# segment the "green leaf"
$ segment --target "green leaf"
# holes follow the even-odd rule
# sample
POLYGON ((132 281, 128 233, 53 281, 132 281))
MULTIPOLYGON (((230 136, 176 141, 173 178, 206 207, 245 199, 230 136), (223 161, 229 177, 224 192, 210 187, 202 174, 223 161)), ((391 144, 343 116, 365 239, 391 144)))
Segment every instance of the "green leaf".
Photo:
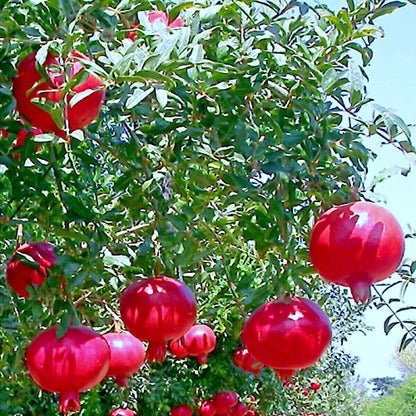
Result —
POLYGON ((376 8, 373 14, 373 18, 377 18, 386 14, 390 14, 391 13, 397 9, 402 7, 406 5, 406 3, 404 2, 398 1, 394 1, 385 4, 382 6, 376 8))

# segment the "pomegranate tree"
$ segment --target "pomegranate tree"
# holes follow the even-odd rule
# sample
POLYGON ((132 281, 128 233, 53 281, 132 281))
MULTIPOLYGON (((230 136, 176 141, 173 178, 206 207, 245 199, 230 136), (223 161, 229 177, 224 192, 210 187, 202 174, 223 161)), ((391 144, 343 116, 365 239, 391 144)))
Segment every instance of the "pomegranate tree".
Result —
POLYGON ((186 285, 170 277, 162 276, 134 282, 125 289, 120 298, 120 309, 121 317, 128 331, 140 340, 149 342, 146 357, 147 361, 164 361, 166 353, 166 341, 181 337, 194 323, 196 315, 196 302, 193 293, 186 285))
POLYGON ((66 59, 61 59, 49 53, 43 65, 49 79, 45 80, 36 67, 36 52, 32 52, 20 62, 17 68, 18 75, 13 79, 13 94, 16 101, 16 107, 18 111, 31 125, 44 131, 54 133, 62 138, 66 137, 65 128, 70 132, 87 126, 98 116, 105 97, 105 91, 102 80, 91 74, 87 74, 82 82, 71 87, 64 97, 63 92, 66 87, 66 83, 85 70, 82 61, 89 61, 88 57, 77 51, 72 51, 66 59), (54 118, 51 113, 44 108, 52 108, 64 100, 63 110, 59 113, 62 123, 56 123, 56 114, 54 118), (72 101, 76 95, 82 93, 83 97, 78 102, 72 101), (65 79, 65 70, 69 65, 69 79, 65 79))
POLYGON ((404 237, 400 226, 392 214, 385 209, 371 202, 354 202, 332 208, 325 212, 314 225, 310 239, 310 256, 312 264, 319 274, 326 280, 340 285, 349 287, 355 301, 365 303, 370 297, 370 286, 374 283, 387 278, 396 270, 400 263, 404 252, 404 237))
POLYGON ((6 273, 6 280, 11 289, 19 295, 25 298, 29 298, 28 286, 39 287, 44 281, 47 275, 47 269, 56 264, 56 257, 53 245, 47 242, 37 242, 35 243, 26 243, 17 248, 14 254, 11 258, 7 266, 6 273))
POLYGON ((57 327, 55 326, 42 332, 35 337, 27 348, 25 356, 26 360, 26 366, 32 378, 38 386, 49 392, 54 392, 60 395, 59 411, 66 415, 69 411, 80 411, 79 393, 84 392, 99 384, 108 372, 110 361, 110 347, 105 339, 91 329, 84 326, 69 327, 63 337, 57 339, 57 327))
POLYGON ((103 335, 110 347, 111 352, 111 356, 109 368, 106 377, 115 377, 116 382, 119 386, 124 387, 128 385, 128 381, 127 376, 136 372, 140 369, 144 362, 145 354, 144 346, 140 340, 128 333, 114 333, 116 332, 103 335))
POLYGON ((295 297, 291 299, 284 297, 282 299, 271 301, 257 308, 248 319, 243 327, 242 338, 245 345, 252 355, 264 365, 275 369, 283 381, 289 379, 295 370, 310 367, 319 359, 331 341, 331 329, 328 317, 316 303, 307 299, 295 297))

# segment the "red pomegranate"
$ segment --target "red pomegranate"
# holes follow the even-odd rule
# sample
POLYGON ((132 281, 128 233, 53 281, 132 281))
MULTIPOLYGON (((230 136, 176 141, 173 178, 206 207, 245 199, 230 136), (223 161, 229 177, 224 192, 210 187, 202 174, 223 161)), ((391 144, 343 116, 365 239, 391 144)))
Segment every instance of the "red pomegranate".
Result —
POLYGON ((183 337, 172 340, 169 345, 169 350, 171 353, 173 355, 177 358, 184 358, 188 356, 188 353, 183 343, 183 337))
POLYGON ((11 289, 19 295, 28 299, 29 293, 26 286, 32 286, 39 287, 44 281, 47 275, 47 269, 53 266, 56 262, 56 258, 53 245, 47 242, 38 242, 34 243, 27 243, 22 245, 17 249, 7 265, 6 274, 6 280, 11 289), (23 261, 23 259, 31 263, 30 265, 23 261))
POLYGON ((244 325, 242 333, 243 342, 252 355, 264 365, 275 369, 283 381, 290 379, 295 369, 302 369, 312 366, 321 356, 331 341, 331 329, 328 317, 316 303, 310 300, 296 297, 291 299, 284 297, 283 299, 269 302, 261 306, 254 311, 244 325))
MULTIPOLYGON (((11 148, 16 149, 23 146, 28 136, 32 136, 32 137, 43 134, 42 130, 38 129, 20 129, 17 133, 17 135, 15 143, 11 148)), ((3 138, 8 138, 9 134, 7 130, 3 129, 0 129, 0 133, 3 138)), ((14 160, 18 161, 20 159, 20 155, 18 153, 14 153, 13 156, 14 160)), ((40 146, 36 146, 36 152, 40 151, 40 146)))
POLYGON ((110 361, 110 349, 106 340, 91 329, 84 326, 74 327, 69 327, 63 337, 57 338, 57 327, 54 326, 38 334, 28 347, 25 355, 27 368, 32 378, 38 386, 47 391, 59 393, 60 397, 59 411, 66 414, 70 411, 80 411, 79 393, 89 390, 101 382, 107 373, 110 361))
POLYGON ((214 350, 216 345, 216 337, 214 333, 210 327, 206 325, 202 324, 197 324, 199 325, 194 325, 182 336, 184 349, 187 351, 188 355, 193 356, 197 358, 199 364, 206 364, 208 360, 208 354, 214 350))
POLYGON ((236 406, 239 400, 237 393, 233 391, 221 391, 214 395, 212 402, 216 410, 216 414, 221 415, 225 414, 235 406, 236 406))
MULTIPOLYGON (((43 78, 36 68, 36 51, 30 54, 20 62, 17 68, 18 74, 13 80, 13 94, 16 100, 16 107, 18 111, 32 126, 40 128, 45 132, 52 132, 63 138, 67 137, 62 126, 57 125, 50 113, 35 103, 34 99, 46 100, 45 105, 57 104, 63 99, 62 92, 65 79, 65 66, 70 65, 69 79, 73 78, 84 70, 83 61, 89 61, 88 57, 77 51, 73 51, 64 62, 52 54, 48 54, 43 66, 48 74, 51 86, 43 78)), ((105 91, 102 80, 92 75, 88 74, 83 82, 71 88, 65 98, 65 108, 62 116, 63 122, 67 121, 69 131, 80 129, 88 125, 98 116, 105 97, 105 91), (71 100, 78 93, 85 93, 84 97, 72 105, 71 100)))
POLYGON ((200 406, 200 407, 195 411, 201 415, 199 416, 212 416, 216 415, 217 412, 215 407, 211 400, 207 399, 203 400, 203 401, 200 406))
POLYGON ((144 362, 145 354, 144 346, 140 340, 128 333, 108 333, 103 336, 109 344, 111 352, 111 356, 109 368, 106 377, 115 377, 117 385, 124 387, 128 385, 128 381, 127 376, 138 371, 144 362))
POLYGON ((247 372, 252 372, 255 376, 259 375, 261 369, 265 366, 255 358, 249 351, 246 347, 242 346, 234 350, 232 358, 233 362, 236 366, 241 368, 247 372))
POLYGON ((125 289, 120 298, 120 309, 121 317, 128 331, 140 340, 149 342, 146 357, 147 361, 164 361, 166 353, 166 341, 181 337, 194 323, 196 315, 196 302, 192 291, 184 284, 170 277, 162 276, 134 282, 125 289))
POLYGON ((374 283, 387 278, 396 270, 400 263, 404 252, 404 236, 398 223, 392 215, 385 209, 370 202, 354 202, 332 208, 325 212, 314 225, 310 239, 310 256, 312 264, 317 271, 325 280, 344 286, 350 287, 352 295, 355 301, 365 303, 370 297, 370 286, 374 283))
POLYGON ((240 402, 238 402, 235 407, 231 410, 230 415, 233 416, 244 416, 246 415, 248 411, 247 407, 244 403, 240 402))
POLYGON ((170 411, 170 415, 173 416, 192 416, 192 412, 191 408, 187 405, 185 404, 181 404, 183 405, 180 405, 171 409, 170 411))
POLYGON ((131 410, 127 408, 120 408, 112 411, 109 416, 135 416, 134 412, 131 410))

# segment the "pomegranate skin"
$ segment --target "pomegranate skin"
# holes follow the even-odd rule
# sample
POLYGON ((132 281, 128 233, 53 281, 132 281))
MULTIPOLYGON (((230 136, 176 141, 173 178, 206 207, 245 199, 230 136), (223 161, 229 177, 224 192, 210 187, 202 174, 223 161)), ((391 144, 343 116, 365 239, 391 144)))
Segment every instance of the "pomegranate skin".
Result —
POLYGON ((128 384, 127 376, 136 372, 140 369, 144 362, 145 356, 145 350, 141 341, 135 337, 128 333, 108 333, 103 336, 109 344, 111 352, 110 365, 106 377, 116 377, 116 383, 121 387, 126 387, 128 384))
POLYGON ((183 336, 183 344, 185 349, 190 356, 197 357, 199 364, 206 364, 208 360, 208 354, 214 350, 216 346, 216 337, 214 333, 210 327, 206 325, 202 324, 198 324, 192 326, 183 336))
MULTIPOLYGON (((64 82, 63 68, 56 57, 51 54, 48 55, 43 65, 47 72, 53 87, 46 83, 36 68, 36 52, 32 52, 20 62, 17 68, 18 74, 13 80, 13 94, 15 98, 17 111, 33 126, 47 132, 54 133, 63 138, 67 137, 65 133, 55 122, 49 113, 31 101, 35 98, 43 98, 53 103, 58 103, 61 99, 61 88, 64 82)), ((82 83, 71 88, 66 98, 65 110, 69 131, 80 129, 88 125, 98 116, 105 97, 105 90, 101 79, 89 74, 82 83), (73 105, 69 105, 71 98, 76 94, 88 90, 96 90, 73 105)), ((78 51, 74 51, 66 58, 70 63, 70 79, 85 69, 80 61, 90 59, 78 51)))
POLYGON ((26 286, 36 285, 38 287, 42 285, 47 275, 47 268, 49 268, 56 264, 56 257, 53 245, 47 242, 38 242, 36 243, 27 243, 22 245, 17 249, 7 265, 6 274, 6 281, 12 290, 19 295, 25 298, 29 298, 29 293, 26 286), (20 254, 26 255, 32 258, 34 262, 38 263, 38 267, 34 268, 20 260, 18 256, 20 254))
POLYGON ((183 337, 172 340, 169 344, 169 350, 171 354, 180 359, 188 356, 188 353, 183 343, 183 337))
POLYGON ((283 381, 291 377, 294 371, 312 366, 321 356, 329 345, 331 338, 331 329, 328 317, 316 303, 311 300, 293 297, 295 298, 268 302, 255 310, 248 319, 243 327, 242 338, 246 347, 253 356, 264 365, 275 369, 283 381))
POLYGON ((120 409, 115 409, 111 412, 109 416, 135 416, 134 412, 131 410, 127 408, 118 408, 120 409))
POLYGON ((60 395, 59 411, 66 414, 70 411, 80 411, 79 398, 79 393, 89 390, 101 382, 107 373, 110 362, 110 348, 106 340, 91 329, 84 326, 74 327, 69 327, 64 336, 59 339, 55 336, 58 328, 54 326, 42 332, 35 337, 28 347, 25 354, 25 364, 32 378, 37 385, 48 392, 54 392, 60 395))
POLYGON ((181 404, 183 405, 180 405, 171 409, 170 412, 170 416, 192 416, 192 412, 191 408, 187 405, 185 404, 181 404))
POLYGON ((192 291, 184 284, 170 277, 162 276, 134 282, 125 289, 120 298, 120 311, 121 317, 128 331, 140 340, 149 342, 146 358, 149 361, 164 361, 166 353, 166 341, 181 337, 194 323, 196 316, 196 302, 192 291))
POLYGON ((362 201, 341 205, 327 210, 318 220, 313 227, 310 238, 310 257, 312 264, 316 270, 325 280, 340 285, 350 287, 352 295, 355 301, 365 303, 370 297, 370 286, 374 283, 385 279, 395 272, 400 264, 404 251, 404 236, 399 224, 390 212, 374 203, 362 201))

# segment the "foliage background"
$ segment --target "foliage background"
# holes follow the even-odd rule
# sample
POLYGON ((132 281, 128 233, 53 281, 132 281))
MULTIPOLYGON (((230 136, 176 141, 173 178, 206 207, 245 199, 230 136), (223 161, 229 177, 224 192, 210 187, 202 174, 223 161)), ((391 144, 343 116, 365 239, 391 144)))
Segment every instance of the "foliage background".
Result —
POLYGON ((365 137, 378 134, 384 142, 408 152, 414 151, 405 122, 381 107, 370 122, 362 119, 359 110, 372 100, 366 95, 366 68, 372 57, 371 44, 380 33, 375 19, 403 6, 405 2, 348 1, 339 12, 297 1, 256 2, 240 1, 161 2, 101 1, 50 1, 6 1, 0 11, 0 124, 10 135, 0 141, 0 255, 2 275, 16 246, 16 226, 23 225, 25 242, 47 240, 56 245, 59 260, 44 285, 27 301, 10 292, 3 277, 0 281, 0 393, 0 409, 3 415, 56 415, 56 396, 38 390, 25 370, 23 356, 26 347, 39 331, 57 323, 64 328, 76 319, 102 333, 123 327, 118 315, 118 299, 123 289, 133 280, 163 274, 181 279, 194 291, 198 304, 198 321, 211 325, 217 335, 219 348, 211 355, 208 366, 199 366, 190 359, 176 360, 169 356, 164 364, 147 364, 131 381, 129 389, 119 390, 111 379, 84 395, 82 415, 108 414, 113 407, 127 404, 139 414, 167 414, 172 406, 211 396, 221 389, 235 389, 244 401, 253 393, 259 414, 298 414, 302 409, 310 413, 357 414, 347 381, 353 370, 354 359, 342 352, 341 346, 350 333, 361 328, 360 308, 350 303, 349 291, 324 284, 310 266, 307 246, 310 229, 317 216, 329 206, 361 198, 364 192, 363 180, 369 159, 375 156, 365 146, 365 137), (50 135, 36 136, 16 150, 12 146, 20 127, 10 86, 19 60, 41 46, 63 56, 75 48, 95 59, 88 70, 106 80, 107 98, 99 119, 82 132, 75 132, 67 142, 50 135), (232 350, 240 344, 239 333, 247 315, 262 303, 285 292, 315 299, 329 315, 333 324, 334 341, 320 364, 295 376, 293 389, 284 388, 271 370, 263 369, 259 378, 240 372, 230 361, 232 350), (147 20, 148 10, 167 10, 172 18, 180 14, 186 25, 172 30, 160 24, 150 25, 147 20), (320 380, 322 388, 314 394, 302 395, 312 379, 320 380), (130 26, 140 23, 135 42, 126 38, 130 26))

